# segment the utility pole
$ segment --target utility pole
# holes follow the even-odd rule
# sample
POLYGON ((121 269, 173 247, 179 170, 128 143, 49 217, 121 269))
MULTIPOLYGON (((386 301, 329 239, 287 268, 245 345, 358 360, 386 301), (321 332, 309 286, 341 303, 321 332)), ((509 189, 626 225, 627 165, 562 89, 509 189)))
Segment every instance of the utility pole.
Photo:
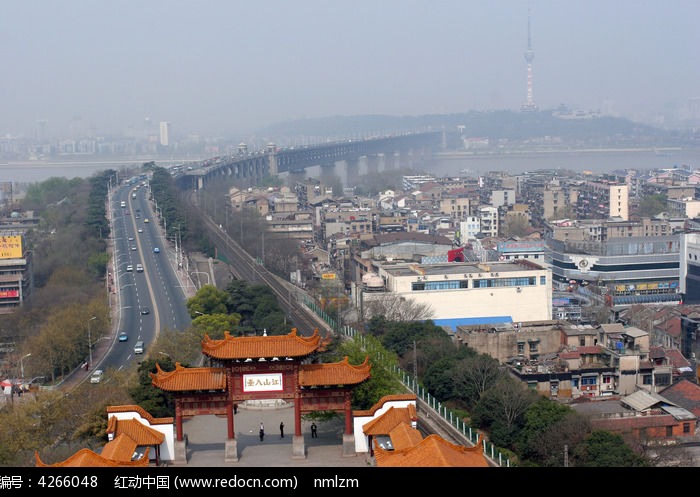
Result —
POLYGON ((413 373, 414 385, 417 381, 417 353, 416 342, 414 339, 413 344, 413 373))

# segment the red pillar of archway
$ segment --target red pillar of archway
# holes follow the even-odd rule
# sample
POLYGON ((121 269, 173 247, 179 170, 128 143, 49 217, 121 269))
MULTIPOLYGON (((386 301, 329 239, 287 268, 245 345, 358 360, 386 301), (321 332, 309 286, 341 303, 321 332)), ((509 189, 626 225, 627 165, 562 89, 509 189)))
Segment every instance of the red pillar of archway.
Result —
POLYGON ((228 430, 227 436, 229 440, 235 439, 234 420, 233 407, 233 403, 230 399, 226 403, 227 428, 228 430))
POLYGON ((346 391, 344 397, 345 397, 344 401, 345 423, 345 435, 353 435, 353 422, 351 404, 351 391, 346 391))
POLYGON ((184 439, 183 429, 182 414, 182 409, 179 401, 176 399, 175 415, 176 429, 176 440, 181 443, 184 439))
POLYGON ((301 419, 301 400, 300 395, 296 392, 294 399, 294 424, 295 436, 302 436, 301 419))

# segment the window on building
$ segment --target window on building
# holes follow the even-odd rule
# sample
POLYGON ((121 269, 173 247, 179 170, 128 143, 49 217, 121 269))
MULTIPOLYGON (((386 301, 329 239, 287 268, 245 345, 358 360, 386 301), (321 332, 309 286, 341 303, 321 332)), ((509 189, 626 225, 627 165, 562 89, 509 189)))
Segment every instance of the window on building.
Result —
POLYGON ((650 374, 646 374, 642 376, 643 380, 643 385, 651 385, 653 384, 652 379, 652 375, 650 374))
POLYGON ((602 381, 603 384, 611 384, 613 379, 613 377, 609 375, 605 375, 607 376, 603 376, 602 381))
POLYGON ((538 342, 530 342, 529 345, 529 351, 532 355, 532 353, 537 353, 538 351, 538 342))
POLYGON ((579 346, 585 346, 585 337, 579 337, 579 346))
POLYGON ((683 429, 682 429, 684 434, 692 433, 691 432, 691 430, 690 423, 683 423, 683 429))
POLYGON ((671 374, 658 374, 656 375, 655 376, 655 384, 659 386, 666 386, 671 384, 671 374))
POLYGON ((582 377, 581 380, 581 385, 584 386, 592 386, 596 385, 596 377, 594 376, 589 376, 587 377, 582 377))
POLYGON ((518 342, 517 345, 517 351, 518 355, 524 355, 525 351, 525 343, 523 342, 518 342))
POLYGON ((667 426, 666 429, 666 437, 672 437, 673 435, 673 426, 667 426))

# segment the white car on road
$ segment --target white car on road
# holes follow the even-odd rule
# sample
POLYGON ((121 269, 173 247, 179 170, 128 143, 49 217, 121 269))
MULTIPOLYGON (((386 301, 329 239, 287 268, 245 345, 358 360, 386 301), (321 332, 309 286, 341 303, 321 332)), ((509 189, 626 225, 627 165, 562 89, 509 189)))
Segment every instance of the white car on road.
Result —
POLYGON ((104 374, 103 370, 99 369, 98 369, 94 371, 93 372, 90 377, 90 383, 96 384, 101 382, 104 376, 104 374))

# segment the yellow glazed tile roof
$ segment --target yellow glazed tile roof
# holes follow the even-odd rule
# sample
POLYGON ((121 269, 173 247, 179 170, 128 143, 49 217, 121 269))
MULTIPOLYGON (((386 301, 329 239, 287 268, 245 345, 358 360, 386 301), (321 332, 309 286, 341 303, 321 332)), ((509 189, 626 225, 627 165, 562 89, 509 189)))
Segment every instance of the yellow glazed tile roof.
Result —
POLYGON ((288 335, 257 336, 251 337, 233 337, 226 330, 224 338, 215 340, 205 336, 202 342, 202 353, 213 358, 223 360, 244 360, 250 358, 302 358, 316 352, 323 344, 317 328, 312 335, 308 337, 299 336, 295 327, 288 335))
POLYGON ((483 453, 482 441, 472 448, 453 444, 436 435, 429 435, 416 445, 402 449, 388 450, 383 449, 375 442, 374 453, 376 465, 380 467, 491 467, 483 453))
POLYGON ((359 365, 353 365, 349 364, 347 355, 342 361, 334 363, 308 364, 300 365, 299 376, 299 384, 303 387, 328 386, 335 385, 355 385, 367 380, 370 376, 370 370, 371 368, 368 356, 363 363, 359 365))
POLYGON ((175 370, 167 372, 161 369, 160 365, 156 363, 157 373, 150 373, 152 380, 152 385, 165 391, 175 392, 184 391, 196 391, 225 390, 227 385, 225 368, 186 368, 177 363, 175 370))

